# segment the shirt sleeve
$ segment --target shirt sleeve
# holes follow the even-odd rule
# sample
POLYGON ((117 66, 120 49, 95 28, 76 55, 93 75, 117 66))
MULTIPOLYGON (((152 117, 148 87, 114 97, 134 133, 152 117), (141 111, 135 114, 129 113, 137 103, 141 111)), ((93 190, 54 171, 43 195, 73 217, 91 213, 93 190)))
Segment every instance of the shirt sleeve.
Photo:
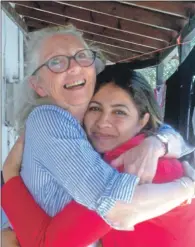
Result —
POLYGON ((168 133, 175 134, 180 136, 180 135, 174 128, 167 124, 164 124, 160 126, 158 130, 158 132, 164 134, 168 133))
POLYGON ((85 247, 99 239, 111 230, 110 226, 105 223, 102 218, 92 211, 73 201, 68 204, 64 209, 53 218, 52 218, 45 213, 34 200, 20 177, 14 177, 5 184, 2 189, 2 206, 11 222, 15 231, 21 247, 43 247, 64 246, 85 247))
POLYGON ((72 117, 70 113, 56 106, 42 106, 35 109, 31 114, 26 125, 26 137, 25 142, 30 142, 36 159, 37 159, 44 165, 47 170, 66 191, 66 192, 70 194, 74 200, 90 209, 95 211, 103 217, 106 216, 107 212, 115 205, 116 201, 121 201, 130 203, 136 186, 139 180, 136 176, 124 173, 122 174, 105 163, 101 157, 93 148, 90 144, 83 130, 77 120, 72 117))

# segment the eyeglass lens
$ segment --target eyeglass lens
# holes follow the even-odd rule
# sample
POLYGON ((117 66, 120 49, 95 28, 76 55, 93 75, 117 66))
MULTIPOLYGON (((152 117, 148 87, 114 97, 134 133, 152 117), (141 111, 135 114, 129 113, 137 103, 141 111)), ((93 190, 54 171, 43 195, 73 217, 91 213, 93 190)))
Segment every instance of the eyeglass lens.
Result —
POLYGON ((51 71, 58 73, 62 72, 68 69, 70 63, 70 59, 73 58, 80 66, 85 67, 91 66, 95 59, 95 53, 91 50, 86 49, 84 50, 78 51, 75 55, 71 57, 65 56, 58 56, 51 58, 48 62, 48 66, 51 71))

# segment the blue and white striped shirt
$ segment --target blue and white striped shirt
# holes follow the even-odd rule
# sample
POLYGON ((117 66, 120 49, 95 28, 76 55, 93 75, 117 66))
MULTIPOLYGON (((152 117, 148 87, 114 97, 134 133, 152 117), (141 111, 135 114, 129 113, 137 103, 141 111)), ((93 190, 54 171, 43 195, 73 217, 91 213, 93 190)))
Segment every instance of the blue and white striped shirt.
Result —
POLYGON ((101 157, 93 148, 89 142, 83 129, 77 120, 68 112, 58 106, 50 105, 44 105, 35 108, 29 116, 26 125, 25 143, 21 175, 26 185, 36 201, 50 216, 53 216, 63 209, 65 205, 73 199, 79 203, 95 211, 103 217, 107 214, 108 210, 112 208, 116 201, 130 202, 132 198, 135 188, 139 180, 136 176, 128 174, 121 174, 103 161, 101 157))

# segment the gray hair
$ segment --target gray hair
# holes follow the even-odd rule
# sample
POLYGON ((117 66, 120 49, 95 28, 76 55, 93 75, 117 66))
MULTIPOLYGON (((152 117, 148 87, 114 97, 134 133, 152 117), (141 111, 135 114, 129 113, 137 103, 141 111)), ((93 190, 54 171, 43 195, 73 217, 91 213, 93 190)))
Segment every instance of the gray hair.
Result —
POLYGON ((76 29, 77 28, 70 24, 62 27, 60 26, 51 27, 42 29, 41 30, 29 33, 26 40, 25 49, 25 77, 22 83, 20 84, 21 88, 19 91, 19 97, 17 101, 18 102, 18 109, 16 109, 16 117, 15 115, 16 123, 16 130, 19 134, 23 131, 27 117, 34 108, 39 105, 48 104, 48 99, 40 97, 29 85, 28 80, 34 71, 39 65, 39 60, 40 48, 45 39, 57 34, 70 34, 75 36, 79 38, 83 43, 85 47, 95 50, 97 53, 97 58, 95 62, 96 72, 97 74, 103 70, 105 65, 105 60, 103 55, 98 48, 87 44, 83 38, 81 32, 76 29))

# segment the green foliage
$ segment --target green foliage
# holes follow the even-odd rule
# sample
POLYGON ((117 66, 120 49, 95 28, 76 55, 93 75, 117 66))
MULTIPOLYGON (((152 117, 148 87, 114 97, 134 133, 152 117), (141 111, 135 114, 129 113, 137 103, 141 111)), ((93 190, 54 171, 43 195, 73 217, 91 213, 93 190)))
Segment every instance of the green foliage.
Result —
POLYGON ((145 77, 150 84, 151 84, 152 88, 155 88, 156 86, 156 67, 150 67, 148 68, 136 70, 139 72, 145 77))

